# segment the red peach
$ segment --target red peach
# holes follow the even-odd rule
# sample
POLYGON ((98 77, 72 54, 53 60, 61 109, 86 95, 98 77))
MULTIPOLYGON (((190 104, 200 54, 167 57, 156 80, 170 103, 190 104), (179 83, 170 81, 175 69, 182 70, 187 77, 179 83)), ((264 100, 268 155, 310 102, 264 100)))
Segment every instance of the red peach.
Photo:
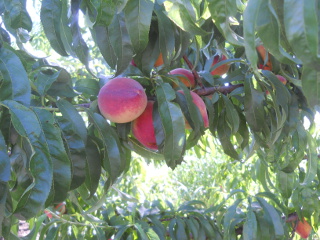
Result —
POLYGON ((153 122, 153 117, 152 117, 154 101, 148 101, 147 106, 144 112, 136 119, 132 122, 132 132, 134 136, 141 144, 150 149, 157 150, 158 150, 158 146, 157 146, 154 127, 153 122))
POLYGON ((154 62, 154 67, 158 67, 164 64, 163 59, 162 53, 160 53, 155 63, 154 62))
MULTIPOLYGON (((218 75, 222 76, 223 75, 229 71, 230 65, 228 64, 224 64, 216 68, 212 71, 211 72, 212 75, 218 75)), ((221 55, 221 57, 218 55, 217 54, 214 58, 213 62, 211 66, 212 67, 218 63, 227 59, 228 58, 224 55, 221 55)))
MULTIPOLYGON (((193 73, 189 70, 182 68, 177 68, 175 69, 170 71, 169 74, 172 75, 179 75, 177 76, 179 79, 185 86, 193 88, 195 85, 196 84, 195 79, 193 73)), ((174 88, 178 87, 178 85, 176 83, 172 83, 172 84, 174 88)))
MULTIPOLYGON (((260 64, 258 66, 259 69, 267 70, 271 71, 272 69, 271 55, 272 54, 268 53, 268 61, 264 64, 266 65, 260 64)), ((267 54, 267 52, 264 46, 262 45, 260 45, 256 47, 256 49, 261 57, 261 58, 263 61, 264 62, 266 58, 267 54)))
MULTIPOLYGON (((280 81, 285 85, 286 85, 287 81, 285 77, 284 79, 284 77, 280 75, 276 75, 276 76, 279 80, 280 81)), ((270 94, 270 93, 267 89, 266 92, 267 95, 270 94)))
POLYGON ((111 80, 106 83, 100 90, 98 97, 98 106, 102 115, 106 118, 113 122, 118 123, 124 123, 132 121, 141 115, 145 109, 147 104, 147 97, 142 85, 138 82, 130 78, 119 77, 111 80))
MULTIPOLYGON (((197 106, 203 119, 205 129, 209 127, 209 121, 206 106, 204 102, 200 96, 193 92, 190 92, 192 99, 193 99, 193 103, 197 106)), ((186 122, 186 129, 191 129, 191 127, 187 121, 186 122)), ((179 90, 177 91, 183 94, 185 93, 181 90, 179 90)))
POLYGON ((312 228, 307 221, 306 222, 304 218, 303 217, 302 221, 299 220, 295 229, 296 233, 300 235, 302 239, 303 238, 305 239, 308 238, 311 232, 312 228))

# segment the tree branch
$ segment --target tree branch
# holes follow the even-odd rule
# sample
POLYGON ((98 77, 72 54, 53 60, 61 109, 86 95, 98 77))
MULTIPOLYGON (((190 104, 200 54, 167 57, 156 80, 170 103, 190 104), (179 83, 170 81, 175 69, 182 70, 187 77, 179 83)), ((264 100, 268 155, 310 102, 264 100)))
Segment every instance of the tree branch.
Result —
POLYGON ((195 69, 193 65, 190 61, 186 55, 184 55, 183 58, 186 63, 191 71, 192 71, 193 74, 197 85, 201 87, 202 89, 203 87, 202 81, 198 73, 195 69))
POLYGON ((210 95, 216 92, 219 92, 226 95, 226 94, 230 93, 237 88, 242 87, 243 87, 243 84, 237 84, 235 85, 223 86, 211 87, 207 87, 195 90, 194 92, 199 95, 201 96, 205 96, 210 95))

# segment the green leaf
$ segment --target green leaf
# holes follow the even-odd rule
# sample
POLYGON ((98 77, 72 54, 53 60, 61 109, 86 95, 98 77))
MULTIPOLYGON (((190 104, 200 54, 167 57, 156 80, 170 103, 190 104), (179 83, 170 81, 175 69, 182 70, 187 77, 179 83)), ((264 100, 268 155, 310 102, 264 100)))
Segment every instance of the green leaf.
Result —
POLYGON ((79 79, 79 80, 75 82, 74 90, 75 88, 75 90, 84 94, 92 95, 93 96, 97 96, 99 92, 100 88, 98 81, 97 81, 94 79, 79 79))
POLYGON ((109 66, 113 69, 115 69, 117 64, 117 57, 113 48, 110 37, 110 32, 108 28, 104 26, 100 26, 96 26, 95 25, 91 31, 93 37, 103 57, 109 66))
POLYGON ((71 163, 69 158, 64 147, 60 129, 59 129, 55 120, 53 116, 49 111, 42 109, 37 108, 33 108, 33 110, 36 114, 41 124, 46 140, 49 150, 52 161, 53 167, 53 185, 52 190, 54 194, 53 202, 58 203, 62 202, 67 196, 68 192, 70 188, 71 180, 71 163))
POLYGON ((228 239, 228 236, 235 230, 231 228, 230 229, 231 224, 231 220, 235 218, 236 213, 238 206, 243 200, 244 199, 237 199, 232 206, 230 206, 227 210, 227 211, 224 216, 223 226, 225 234, 225 238, 228 239))
POLYGON ((72 48, 72 34, 70 26, 69 15, 69 5, 68 1, 62 1, 62 5, 60 21, 60 36, 63 43, 63 45, 67 53, 73 55, 71 56, 75 56, 75 54, 72 48))
POLYGON ((316 71, 315 69, 308 67, 310 66, 305 66, 303 67, 302 76, 302 89, 307 99, 310 106, 313 107, 320 104, 320 80, 319 82, 320 76, 320 70, 316 71))
POLYGON ((28 139, 33 153, 29 163, 30 173, 33 179, 33 183, 27 188, 19 200, 14 213, 21 218, 29 219, 34 216, 42 209, 51 189, 52 181, 52 163, 47 143, 46 142, 44 134, 37 117, 34 112, 22 105, 12 100, 5 100, 1 104, 10 110, 12 123, 19 135, 28 139))
POLYGON ((153 159, 157 161, 161 161, 164 160, 164 156, 163 155, 148 149, 147 149, 140 144, 137 140, 133 138, 129 138, 127 143, 124 142, 123 144, 129 149, 136 152, 138 154, 143 157, 147 159, 153 159))
POLYGON ((227 118, 232 130, 233 135, 234 134, 237 132, 238 132, 239 128, 240 121, 238 113, 230 99, 227 96, 223 95, 222 96, 222 97, 224 101, 226 109, 226 118, 227 118))
POLYGON ((71 26, 70 24, 71 29, 73 42, 72 40, 73 51, 77 54, 76 55, 79 59, 86 67, 89 72, 90 72, 89 65, 89 49, 86 43, 82 37, 82 36, 78 22, 79 18, 79 10, 81 2, 81 0, 75 0, 71 1, 71 16, 72 14, 71 21, 71 26))
POLYGON ((164 4, 166 11, 166 13, 171 20, 183 30, 194 35, 206 35, 207 33, 198 26, 195 22, 196 22, 195 18, 192 13, 188 10, 184 4, 177 2, 172 2, 166 1, 164 4))
POLYGON ((99 183, 101 172, 101 161, 102 157, 101 156, 98 147, 95 143, 93 139, 89 137, 86 146, 87 159, 86 174, 86 178, 85 183, 90 192, 90 196, 88 197, 92 197, 96 191, 99 185, 99 183))
POLYGON ((123 14, 115 14, 112 22, 109 26, 108 28, 109 32, 109 36, 111 45, 117 58, 117 68, 116 75, 119 75, 121 73, 128 67, 133 55, 133 51, 132 46, 129 35, 124 18, 123 14))
POLYGON ((43 0, 42 2, 40 16, 41 22, 43 26, 43 30, 46 36, 49 41, 52 48, 58 53, 62 56, 68 56, 68 54, 65 49, 61 34, 62 34, 61 29, 61 22, 62 2, 59 0, 43 0))
POLYGON ((283 237, 284 233, 283 223, 281 218, 275 208, 266 202, 263 198, 257 197, 256 198, 264 210, 265 214, 269 216, 269 218, 272 222, 273 227, 275 232, 276 237, 283 237))
POLYGON ((89 119, 97 130, 99 134, 99 138, 102 140, 103 146, 103 153, 104 155, 102 163, 103 168, 108 172, 111 183, 114 183, 124 170, 125 164, 125 160, 121 148, 120 141, 115 131, 101 115, 92 112, 91 110, 87 109, 86 111, 88 115, 89 119))
POLYGON ((171 58, 174 51, 175 45, 175 38, 174 34, 172 34, 175 30, 173 23, 170 20, 164 13, 162 8, 157 4, 155 6, 154 12, 156 13, 158 21, 159 41, 160 53, 161 51, 163 59, 165 66, 169 66, 170 62, 170 58, 171 58))
POLYGON ((158 144, 159 139, 156 135, 158 145, 164 144, 160 147, 162 154, 163 152, 167 165, 173 169, 179 163, 180 163, 185 150, 185 143, 186 139, 184 123, 184 118, 181 109, 174 103, 172 101, 175 97, 175 93, 168 82, 160 85, 156 89, 156 93, 158 102, 158 108, 154 107, 158 112, 160 116, 165 138, 163 143, 158 144))
POLYGON ((154 5, 154 0, 130 0, 126 5, 124 9, 124 14, 126 25, 132 44, 133 49, 135 53, 142 52, 146 48, 149 38, 149 32, 151 21, 154 5))
POLYGON ((229 43, 242 46, 244 45, 244 39, 233 31, 230 25, 231 17, 235 17, 235 16, 237 12, 237 1, 235 0, 209 0, 209 7, 208 5, 211 15, 211 16, 219 30, 222 33, 229 43))
POLYGON ((248 123, 251 129, 256 132, 261 132, 264 126, 265 117, 264 106, 263 108, 264 102, 264 97, 263 93, 258 91, 254 88, 252 80, 246 77, 244 87, 245 91, 244 106, 245 116, 248 123))
POLYGON ((41 71, 34 77, 36 78, 34 82, 35 85, 37 89, 37 92, 43 97, 50 88, 52 84, 52 83, 56 81, 60 74, 60 71, 52 73, 51 71, 50 73, 48 72, 41 71))
POLYGON ((254 240, 258 239, 257 232, 257 228, 258 228, 257 224, 257 220, 254 212, 251 205, 251 201, 249 201, 248 212, 247 210, 246 216, 246 220, 243 226, 243 239, 246 240, 254 240))
POLYGON ((239 156, 237 152, 234 148, 234 146, 232 143, 230 139, 231 135, 231 130, 230 128, 226 122, 226 112, 223 110, 220 115, 219 117, 217 129, 219 140, 222 146, 225 153, 231 157, 238 160, 239 156))
POLYGON ((176 228, 176 238, 180 240, 188 240, 189 238, 186 232, 185 228, 185 224, 183 220, 181 218, 177 217, 176 219, 177 223, 176 228))
POLYGON ((245 10, 243 14, 243 18, 244 42, 245 49, 247 58, 251 64, 251 67, 256 68, 258 60, 258 56, 256 51, 255 36, 255 32, 256 24, 258 16, 258 12, 259 8, 263 1, 264 0, 258 0, 254 1, 249 1, 245 10))
POLYGON ((95 24, 95 26, 108 26, 111 22, 116 12, 116 4, 119 2, 117 1, 108 1, 100 0, 94 3, 97 11, 97 16, 95 24))
POLYGON ((85 180, 85 176, 87 157, 85 150, 85 145, 87 141, 87 132, 85 124, 83 118, 79 114, 72 104, 65 100, 61 99, 56 102, 57 106, 62 113, 62 117, 56 115, 56 119, 62 131, 63 135, 63 139, 65 140, 66 144, 65 146, 71 161, 71 169, 72 177, 70 189, 74 189, 82 184, 85 180))
POLYGON ((14 29, 22 28, 25 29, 30 32, 32 29, 32 21, 26 9, 26 0, 13 0, 9 1, 5 1, 4 5, 6 10, 5 12, 5 16, 10 19, 10 27, 14 29))
POLYGON ((26 72, 19 58, 13 52, 1 46, 0 51, 0 72, 3 78, 1 82, 0 95, 0 100, 8 100, 6 99, 14 100, 29 107, 30 103, 31 93, 31 89, 28 77, 26 72))
POLYGON ((276 58, 283 63, 292 64, 296 63, 297 64, 302 63, 297 59, 295 59, 290 55, 284 51, 280 44, 280 23, 275 11, 271 3, 267 1, 261 1, 257 15, 257 20, 256 20, 258 35, 261 39, 265 46, 272 54, 276 58))
POLYGON ((315 140, 309 132, 307 132, 308 151, 307 150, 308 155, 307 166, 307 170, 305 178, 302 184, 305 185, 312 183, 317 173, 318 164, 317 145, 315 140))
POLYGON ((281 194, 285 199, 289 199, 291 195, 295 185, 296 176, 295 173, 286 173, 282 171, 278 171, 276 176, 277 176, 278 189, 279 189, 281 194))
POLYGON ((318 8, 317 7, 318 4, 316 0, 311 0, 307 2, 303 1, 295 0, 284 0, 284 19, 286 35, 289 42, 292 47, 297 58, 301 59, 304 65, 308 65, 314 69, 320 70, 319 67, 318 44, 318 25, 319 23, 317 13, 318 8))

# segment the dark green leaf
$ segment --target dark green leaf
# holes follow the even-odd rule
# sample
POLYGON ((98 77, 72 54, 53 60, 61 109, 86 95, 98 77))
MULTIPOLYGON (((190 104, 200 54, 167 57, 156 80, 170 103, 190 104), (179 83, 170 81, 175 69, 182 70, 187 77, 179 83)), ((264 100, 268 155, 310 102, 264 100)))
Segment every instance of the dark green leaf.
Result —
POLYGON ((14 100, 29 107, 30 104, 31 92, 31 88, 29 82, 27 74, 20 60, 13 52, 1 46, 0 51, 0 72, 3 78, 0 89, 0 100, 4 100, 9 99, 14 100))
POLYGON ((311 183, 314 179, 317 173, 318 164, 319 158, 318 160, 317 149, 317 145, 315 140, 310 133, 307 132, 308 149, 307 154, 308 152, 307 170, 305 178, 303 182, 303 185, 307 185, 311 183))
POLYGON ((98 81, 97 81, 93 79, 81 79, 77 81, 76 81, 74 89, 79 92, 83 93, 84 94, 88 94, 93 96, 97 96, 98 94, 100 89, 98 81))
POLYGON ((119 75, 121 73, 128 67, 133 55, 133 51, 128 31, 125 22, 123 14, 115 14, 112 22, 109 26, 108 28, 109 32, 109 37, 111 45, 117 58, 117 70, 116 75, 119 75))
POLYGON ((42 126, 51 157, 53 166, 53 186, 52 190, 54 195, 53 201, 56 203, 60 203, 65 199, 70 188, 71 180, 71 165, 70 160, 65 150, 61 136, 61 132, 57 125, 53 116, 51 113, 43 109, 33 108, 33 110, 36 114, 42 126))
POLYGON ((249 125, 252 130, 258 132, 262 131, 263 127, 264 127, 265 115, 263 104, 264 104, 264 96, 262 92, 257 91, 254 87, 251 79, 246 78, 244 87, 245 91, 244 107, 246 119, 249 125))
POLYGON ((71 15, 72 13, 71 22, 71 27, 72 37, 73 41, 72 42, 73 50, 76 54, 79 59, 86 67, 89 72, 90 72, 89 65, 89 49, 86 43, 82 37, 82 36, 78 22, 79 18, 79 11, 81 0, 72 0, 71 3, 71 15))
POLYGON ((257 228, 258 228, 257 224, 257 220, 254 212, 251 206, 251 200, 249 203, 248 210, 246 214, 246 220, 243 226, 243 239, 246 240, 257 240, 257 228))
POLYGON ((28 219, 36 215, 38 211, 42 209, 51 189, 52 181, 52 163, 47 143, 46 142, 44 134, 37 117, 34 112, 22 105, 12 100, 5 100, 1 104, 10 110, 12 123, 19 135, 26 137, 31 145, 33 153, 29 165, 31 174, 33 178, 33 182, 25 191, 19 200, 16 207, 15 212, 17 216, 28 219))
POLYGON ((155 8, 155 10, 154 10, 157 16, 158 21, 159 37, 159 43, 160 51, 162 54, 163 60, 165 65, 169 67, 170 61, 168 60, 170 60, 174 51, 175 45, 175 38, 173 32, 175 31, 173 23, 170 20, 164 13, 162 8, 161 8, 156 3, 155 8))
POLYGON ((316 70, 307 66, 304 66, 302 73, 302 86, 303 92, 304 92, 310 106, 312 107, 320 104, 320 81, 319 83, 320 76, 320 70, 316 71, 316 70))
POLYGON ((10 27, 14 29, 22 28, 27 30, 30 32, 32 28, 32 21, 26 9, 26 0, 13 0, 9 1, 5 1, 5 9, 6 9, 5 13, 6 17, 10 19, 10 27))
POLYGON ((303 1, 295 0, 284 0, 284 17, 285 29, 287 38, 295 53, 297 58, 301 59, 304 64, 311 66, 319 71, 319 57, 317 56, 318 52, 318 27, 317 6, 318 4, 316 0, 311 0, 307 2, 303 1))
POLYGON ((176 230, 176 238, 180 240, 187 240, 190 238, 187 235, 185 228, 185 224, 183 220, 180 218, 176 218, 177 223, 176 230))
MULTIPOLYGON (((185 142, 186 140, 184 122, 184 118, 180 108, 176 104, 171 102, 176 97, 175 93, 171 87, 168 83, 160 84, 156 89, 156 93, 158 102, 158 110, 161 120, 165 137, 163 145, 161 152, 163 152, 167 165, 173 168, 180 162, 183 154, 185 150, 185 142)), ((158 144, 158 138, 157 141, 158 144)))
POLYGON ((50 88, 52 84, 52 83, 56 81, 60 74, 60 70, 59 72, 51 73, 53 72, 48 73, 41 71, 36 75, 36 78, 34 82, 34 83, 37 89, 37 92, 43 97, 50 88))
POLYGON ((217 129, 218 134, 220 142, 222 146, 225 153, 231 157, 238 160, 239 156, 235 149, 234 150, 234 145, 232 144, 230 139, 231 135, 231 130, 227 123, 226 122, 226 115, 225 111, 222 111, 221 115, 219 117, 217 129))
POLYGON ((117 64, 117 57, 113 48, 110 38, 109 29, 104 26, 100 26, 96 25, 98 26, 94 26, 91 32, 100 51, 103 57, 109 66, 113 69, 115 69, 117 64))
POLYGON ((226 239, 228 239, 228 236, 235 230, 231 228, 230 229, 231 220, 235 218, 236 213, 238 206, 243 200, 244 199, 237 199, 232 206, 230 206, 227 210, 227 211, 224 216, 224 221, 223 223, 224 231, 226 239))
POLYGON ((203 30, 195 23, 196 21, 194 17, 192 12, 188 11, 191 9, 187 9, 185 5, 179 2, 165 2, 164 4, 166 11, 167 14, 170 19, 183 30, 194 35, 206 35, 207 33, 203 30))
POLYGON ((61 29, 60 20, 61 22, 62 2, 59 0, 43 0, 42 2, 40 15, 42 26, 43 24, 43 29, 46 36, 49 41, 52 48, 58 53, 63 56, 68 56, 68 54, 65 49, 64 46, 61 34, 62 34, 61 29))
POLYGON ((295 173, 286 173, 282 171, 278 171, 277 173, 277 177, 278 189, 279 189, 281 194, 285 199, 289 199, 292 193, 293 189, 295 185, 295 177, 296 177, 295 173))
POLYGON ((164 160, 164 156, 163 155, 153 151, 145 148, 146 147, 141 146, 141 145, 137 140, 133 138, 129 138, 128 141, 128 143, 124 143, 125 146, 131 150, 134 151, 143 157, 147 159, 153 159, 157 161, 161 161, 164 160))
POLYGON ((222 97, 224 101, 226 109, 226 118, 227 118, 232 130, 233 135, 234 134, 237 132, 238 132, 240 121, 238 113, 233 104, 230 100, 229 98, 224 95, 222 95, 222 97))
POLYGON ((231 28, 230 24, 231 22, 230 18, 235 16, 237 12, 237 1, 235 0, 210 0, 209 3, 209 7, 208 5, 211 15, 211 16, 219 30, 230 43, 237 45, 244 45, 244 41, 242 37, 235 33, 231 28))
POLYGON ((116 12, 116 4, 120 2, 116 1, 107 1, 99 0, 98 3, 100 3, 95 5, 95 6, 97 9, 97 18, 95 24, 95 26, 108 26, 111 22, 116 12))
POLYGON ((86 174, 86 178, 85 183, 90 192, 90 196, 91 198, 96 191, 98 187, 101 173, 101 158, 99 150, 97 146, 91 138, 89 136, 86 146, 87 159, 86 174))
POLYGON ((112 184, 119 177, 124 170, 125 164, 125 160, 122 151, 119 138, 114 130, 102 116, 89 110, 87 110, 88 117, 93 124, 95 128, 96 128, 103 143, 103 148, 104 146, 103 153, 104 155, 102 165, 108 173, 112 184))
POLYGON ((124 12, 127 30, 130 36, 132 44, 133 50, 137 53, 142 52, 146 48, 149 38, 149 32, 153 10, 154 4, 154 0, 130 0, 126 5, 124 12))
POLYGON ((262 198, 258 197, 256 197, 262 208, 264 209, 265 213, 266 214, 270 217, 275 233, 276 237, 283 237, 284 234, 283 223, 278 213, 273 206, 272 206, 266 202, 267 201, 262 198))
POLYGON ((65 146, 70 158, 71 162, 71 172, 72 174, 71 189, 74 189, 82 184, 85 180, 86 164, 87 159, 86 158, 85 145, 87 141, 87 132, 85 124, 82 118, 72 104, 62 99, 56 103, 62 114, 62 116, 56 116, 56 121, 58 122, 63 134, 63 138, 66 144, 65 146))
POLYGON ((244 21, 243 25, 244 27, 244 43, 247 58, 251 64, 251 67, 256 68, 258 60, 257 51, 256 53, 255 34, 255 29, 258 16, 258 11, 260 6, 263 1, 264 0, 257 0, 255 1, 249 1, 243 15, 244 21))

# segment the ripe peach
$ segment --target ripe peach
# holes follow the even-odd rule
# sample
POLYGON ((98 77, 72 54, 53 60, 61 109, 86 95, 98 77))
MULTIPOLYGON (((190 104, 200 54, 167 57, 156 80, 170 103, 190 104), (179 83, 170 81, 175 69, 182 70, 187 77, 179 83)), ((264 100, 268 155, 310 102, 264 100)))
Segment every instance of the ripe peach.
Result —
MULTIPOLYGON (((218 75, 222 76, 223 75, 229 71, 230 65, 228 64, 224 64, 211 71, 212 76, 213 75, 218 75)), ((214 58, 213 62, 211 66, 212 67, 218 63, 227 59, 228 58, 224 55, 218 56, 220 55, 216 55, 214 58)))
POLYGON ((132 122, 132 132, 135 137, 141 144, 150 149, 157 150, 158 150, 158 147, 156 141, 155 132, 153 124, 153 118, 152 116, 154 101, 148 101, 147 106, 144 112, 137 118, 132 122))
POLYGON ((162 53, 160 53, 154 65, 154 67, 158 67, 164 64, 163 59, 162 53))
POLYGON ((102 115, 106 118, 113 122, 118 123, 124 123, 129 122, 135 119, 140 116, 145 109, 147 104, 147 97, 142 85, 138 82, 130 78, 119 77, 111 80, 106 83, 100 90, 98 97, 98 106, 102 115))
MULTIPOLYGON (((261 64, 258 64, 258 68, 260 69, 272 71, 272 68, 271 55, 272 54, 268 53, 268 60, 265 65, 261 64)), ((256 47, 256 49, 261 57, 261 58, 263 62, 263 64, 265 60, 267 55, 267 52, 263 45, 260 45, 256 47)))
MULTIPOLYGON (((185 86, 193 88, 195 85, 196 84, 195 79, 193 73, 189 70, 182 68, 177 68, 175 69, 170 71, 169 74, 172 75, 180 75, 176 77, 180 78, 179 79, 185 86)), ((172 86, 175 88, 179 86, 175 83, 172 83, 172 86)))
POLYGON ((303 217, 302 221, 299 220, 295 229, 296 233, 300 235, 302 239, 303 238, 306 239, 310 235, 312 228, 307 221, 306 222, 304 218, 303 217))
POLYGON ((137 65, 135 63, 133 59, 132 59, 130 63, 132 66, 137 67, 137 65))
MULTIPOLYGON (((192 96, 193 102, 198 108, 203 119, 205 129, 209 127, 209 121, 206 106, 204 102, 200 96, 193 92, 190 92, 191 96, 192 96)), ((185 123, 186 125, 186 129, 191 129, 191 128, 190 124, 186 121, 185 123)), ((177 91, 183 94, 185 93, 181 90, 179 90, 177 91)))

